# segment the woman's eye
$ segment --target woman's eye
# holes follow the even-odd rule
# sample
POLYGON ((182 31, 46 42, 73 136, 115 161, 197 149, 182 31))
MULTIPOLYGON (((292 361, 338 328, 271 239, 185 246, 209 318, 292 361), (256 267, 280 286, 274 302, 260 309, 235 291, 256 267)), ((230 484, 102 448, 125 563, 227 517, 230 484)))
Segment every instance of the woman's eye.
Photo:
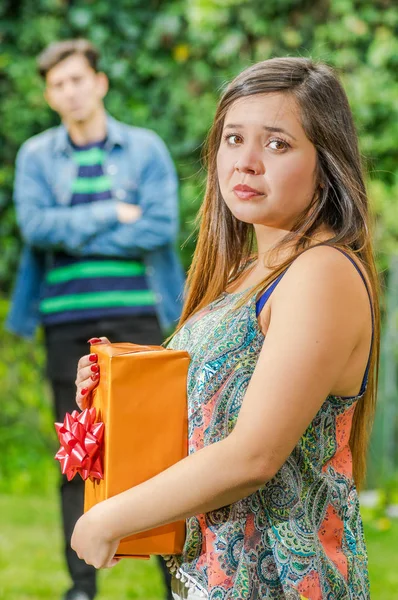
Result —
POLYGON ((236 134, 229 134, 225 136, 225 141, 226 139, 227 143, 233 146, 240 144, 243 140, 242 140, 241 136, 240 136, 236 134))
POLYGON ((268 146, 269 147, 273 150, 280 151, 286 150, 289 146, 289 144, 283 140, 279 139, 273 139, 269 141, 268 146))

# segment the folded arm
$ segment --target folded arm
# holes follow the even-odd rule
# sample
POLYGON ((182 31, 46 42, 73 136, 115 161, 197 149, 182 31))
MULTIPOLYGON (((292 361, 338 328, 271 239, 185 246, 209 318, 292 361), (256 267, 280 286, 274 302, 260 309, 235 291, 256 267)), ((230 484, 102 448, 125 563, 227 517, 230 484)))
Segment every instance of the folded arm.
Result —
POLYGON ((23 146, 17 156, 14 195, 18 221, 24 240, 32 247, 45 250, 52 249, 59 249, 78 254, 82 246, 88 242, 93 236, 102 234, 118 223, 117 208, 117 203, 113 200, 74 206, 53 206, 52 201, 52 191, 44 177, 44 170, 40 163, 40 156, 23 146))
POLYGON ((142 215, 140 219, 132 223, 126 224, 118 224, 104 234, 100 233, 93 236, 90 240, 81 250, 82 255, 98 254, 118 256, 119 255, 127 256, 140 252, 151 251, 166 245, 175 240, 178 227, 178 196, 177 179, 173 163, 164 144, 157 137, 147 164, 143 167, 138 184, 138 204, 142 211, 142 215))
POLYGON ((22 147, 17 157, 14 196, 18 220, 24 240, 34 248, 46 250, 57 249, 81 256, 98 255, 120 257, 137 257, 144 251, 150 251, 163 246, 174 240, 177 233, 178 217, 177 179, 173 164, 166 148, 159 138, 153 138, 148 160, 142 167, 138 187, 140 218, 125 222, 120 217, 120 202, 113 200, 102 201, 72 206, 53 206, 53 192, 44 176, 44 169, 40 162, 41 157, 26 146, 22 147))

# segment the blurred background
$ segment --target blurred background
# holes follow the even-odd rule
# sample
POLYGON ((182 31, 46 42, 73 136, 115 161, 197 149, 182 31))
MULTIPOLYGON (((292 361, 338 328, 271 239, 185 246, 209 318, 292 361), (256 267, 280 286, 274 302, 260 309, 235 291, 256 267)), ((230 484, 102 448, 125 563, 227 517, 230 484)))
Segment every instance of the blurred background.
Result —
MULTIPOLYGON (((90 38, 102 51, 101 67, 110 78, 110 91, 105 103, 108 111, 120 121, 156 130, 171 151, 180 179, 181 251, 185 267, 189 266, 195 242, 193 222, 203 194, 205 175, 200 162, 201 147, 213 117, 219 93, 228 80, 249 64, 275 56, 308 56, 331 63, 340 73, 352 107, 359 134, 374 217, 377 256, 383 291, 383 331, 379 402, 370 455, 367 488, 362 497, 364 519, 369 550, 372 596, 375 600, 398 599, 398 333, 398 13, 396 0, 151 0, 0 0, 0 351, 0 600, 54 599, 67 584, 63 566, 55 480, 59 467, 52 458, 57 448, 49 392, 44 379, 44 358, 40 333, 34 343, 24 342, 4 332, 3 325, 21 246, 12 201, 14 162, 17 150, 27 138, 59 122, 43 100, 43 84, 36 72, 35 57, 50 41, 80 36, 90 38)), ((162 598, 161 580, 154 562, 124 561, 113 570, 102 573, 100 600, 122 598, 157 600, 162 598)))

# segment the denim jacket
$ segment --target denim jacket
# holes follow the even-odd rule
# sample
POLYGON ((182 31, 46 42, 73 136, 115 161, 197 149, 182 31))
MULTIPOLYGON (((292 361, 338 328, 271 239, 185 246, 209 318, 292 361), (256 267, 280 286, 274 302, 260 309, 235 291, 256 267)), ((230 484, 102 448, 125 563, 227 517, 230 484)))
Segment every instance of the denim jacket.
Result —
POLYGON ((32 337, 40 320, 39 307, 40 295, 46 269, 51 252, 61 250, 75 256, 86 257, 96 255, 144 260, 151 289, 155 292, 158 318, 164 330, 169 330, 177 323, 181 310, 184 273, 174 248, 178 225, 177 181, 174 167, 165 145, 154 132, 126 125, 107 115, 106 161, 104 167, 112 182, 112 199, 91 203, 71 206, 71 186, 79 168, 70 157, 73 151, 66 128, 62 125, 43 132, 24 143, 17 156, 14 196, 18 221, 25 244, 22 254, 6 326, 9 330, 25 337, 32 337), (117 200, 140 205, 143 216, 133 224, 122 224, 118 221, 116 208, 117 200))

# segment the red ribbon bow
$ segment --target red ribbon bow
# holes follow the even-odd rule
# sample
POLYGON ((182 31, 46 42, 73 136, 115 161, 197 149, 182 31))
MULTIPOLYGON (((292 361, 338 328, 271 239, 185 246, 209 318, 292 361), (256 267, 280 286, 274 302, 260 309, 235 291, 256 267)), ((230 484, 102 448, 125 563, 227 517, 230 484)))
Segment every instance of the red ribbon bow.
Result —
POLYGON ((84 410, 80 413, 76 410, 71 413, 66 413, 65 418, 63 423, 55 423, 55 426, 61 446, 55 457, 61 464, 62 473, 66 475, 69 482, 79 472, 84 481, 88 478, 103 479, 103 471, 100 453, 104 430, 104 422, 95 423, 96 415, 96 409, 92 407, 84 410))

